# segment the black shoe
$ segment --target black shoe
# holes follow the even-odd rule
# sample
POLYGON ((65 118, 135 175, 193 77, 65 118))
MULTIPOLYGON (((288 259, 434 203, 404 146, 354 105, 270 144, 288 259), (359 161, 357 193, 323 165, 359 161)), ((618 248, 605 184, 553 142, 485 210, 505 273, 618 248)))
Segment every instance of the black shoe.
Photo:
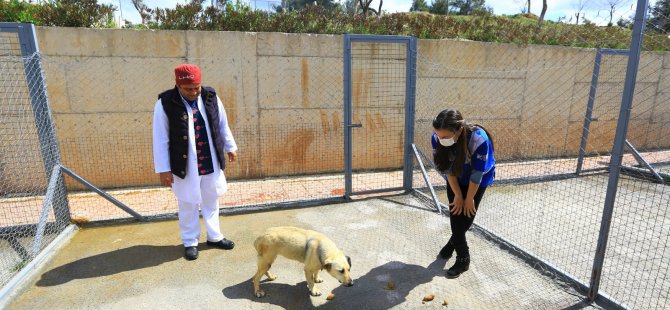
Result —
POLYGON ((447 260, 451 258, 454 252, 455 248, 454 244, 450 242, 446 243, 448 244, 445 244, 438 254, 440 258, 444 259, 448 259, 447 260))
POLYGON ((447 278, 453 279, 459 277, 461 274, 469 269, 470 262, 470 258, 468 257, 461 258, 457 257, 455 264, 450 268, 448 269, 447 274, 447 278))
POLYGON ((191 247, 185 247, 185 258, 188 260, 194 260, 198 258, 198 251, 197 247, 193 246, 189 246, 191 247))
POLYGON ((207 245, 212 246, 218 247, 225 250, 230 250, 234 248, 235 244, 233 241, 229 240, 228 240, 224 238, 224 239, 215 242, 209 241, 207 241, 207 245))

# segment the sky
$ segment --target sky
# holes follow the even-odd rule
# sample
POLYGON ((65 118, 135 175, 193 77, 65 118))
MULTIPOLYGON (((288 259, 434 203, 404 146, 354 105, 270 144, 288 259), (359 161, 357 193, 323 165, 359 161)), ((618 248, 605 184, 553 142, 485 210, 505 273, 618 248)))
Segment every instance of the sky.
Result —
MULTIPOLYGON (((562 17, 565 17, 564 22, 574 23, 576 19, 575 16, 575 3, 579 0, 547 0, 548 8, 546 14, 546 19, 555 21, 562 17)), ((587 4, 583 12, 586 18, 599 25, 606 25, 609 20, 609 15, 606 2, 613 0, 584 0, 587 4)), ((487 0, 485 4, 493 8, 494 14, 499 15, 505 14, 509 15, 519 13, 527 0, 487 0)), ((139 14, 132 4, 131 0, 99 0, 99 3, 114 4, 117 8, 120 6, 122 10, 117 10, 117 19, 122 15, 124 19, 136 23, 140 22, 139 14)), ((382 10, 390 13, 397 12, 407 12, 411 6, 412 0, 384 0, 382 10)), ((620 17, 629 18, 634 15, 636 0, 617 0, 622 3, 615 11, 613 22, 615 23, 620 17)), ((149 7, 174 8, 177 3, 185 4, 189 0, 143 0, 149 7)), ((265 9, 270 8, 274 5, 280 4, 280 0, 241 0, 249 2, 252 7, 256 7, 260 9, 265 9)), ((542 6, 542 0, 531 0, 531 13, 539 16, 542 6)), ((379 0, 373 0, 372 7, 378 7, 379 0)), ((650 0, 650 6, 653 6, 656 0, 650 0)), ((430 4, 432 0, 425 0, 430 4)), ((210 1, 205 1, 206 5, 210 1)))

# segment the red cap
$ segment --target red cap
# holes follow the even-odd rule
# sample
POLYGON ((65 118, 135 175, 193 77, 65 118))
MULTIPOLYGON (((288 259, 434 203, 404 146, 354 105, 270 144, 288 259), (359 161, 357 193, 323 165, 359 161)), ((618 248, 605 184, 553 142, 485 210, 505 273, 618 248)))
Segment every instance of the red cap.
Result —
POLYGON ((201 72, 200 68, 196 65, 192 64, 183 64, 175 67, 175 80, 177 85, 192 84, 201 84, 201 72))

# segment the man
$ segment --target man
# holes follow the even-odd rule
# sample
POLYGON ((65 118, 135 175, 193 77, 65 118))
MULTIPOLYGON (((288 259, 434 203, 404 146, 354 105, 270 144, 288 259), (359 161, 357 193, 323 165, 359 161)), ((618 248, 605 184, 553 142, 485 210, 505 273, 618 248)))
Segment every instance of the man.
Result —
POLYGON ((228 154, 229 162, 235 161, 237 156, 237 147, 227 121, 225 110, 214 89, 201 86, 201 70, 194 64, 183 64, 174 68, 176 87, 160 94, 155 106, 153 124, 153 147, 155 170, 159 175, 161 184, 172 188, 178 200, 178 214, 181 236, 185 249, 185 258, 189 260, 197 259, 200 230, 199 207, 207 230, 207 244, 226 250, 233 249, 235 242, 225 239, 220 231, 218 197, 227 191, 227 183, 223 172, 226 162, 224 154, 228 154))

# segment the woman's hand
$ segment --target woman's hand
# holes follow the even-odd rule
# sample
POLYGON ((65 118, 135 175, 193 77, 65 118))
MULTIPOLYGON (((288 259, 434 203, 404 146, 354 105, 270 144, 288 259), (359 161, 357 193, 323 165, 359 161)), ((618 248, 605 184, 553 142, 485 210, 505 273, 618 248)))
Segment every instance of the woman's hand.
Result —
POLYGON ((474 217, 476 213, 476 211, 474 203, 474 199, 465 199, 464 203, 463 208, 464 215, 470 218, 474 217))
POLYGON ((455 196, 453 202, 449 204, 450 208, 450 213, 454 215, 459 215, 462 213, 463 209, 464 201, 462 197, 463 196, 455 196))

